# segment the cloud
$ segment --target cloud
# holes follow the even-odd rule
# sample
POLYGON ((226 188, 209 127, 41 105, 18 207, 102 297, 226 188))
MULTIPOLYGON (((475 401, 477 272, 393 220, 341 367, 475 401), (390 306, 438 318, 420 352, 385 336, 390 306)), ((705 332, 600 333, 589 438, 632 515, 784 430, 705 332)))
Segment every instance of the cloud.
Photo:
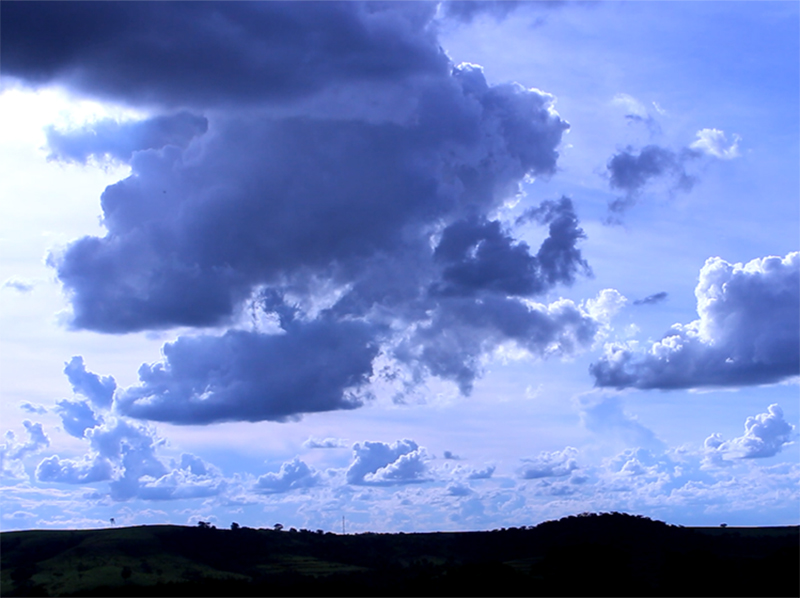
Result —
POLYGON ((445 459, 452 460, 459 460, 462 458, 448 450, 443 451, 443 456, 445 459))
POLYGON ((106 376, 102 377, 86 370, 82 356, 74 356, 65 366, 64 371, 75 393, 80 394, 87 398, 95 405, 99 407, 106 408, 110 406, 116 386, 116 382, 112 376, 106 376))
POLYGON ((29 413, 34 414, 41 415, 47 412, 47 409, 41 405, 33 404, 29 402, 24 402, 20 404, 20 409, 29 413))
POLYGON ((61 400, 57 402, 56 412, 60 415, 64 429, 67 433, 77 438, 83 438, 87 429, 93 428, 101 423, 92 409, 86 401, 77 401, 61 400))
POLYGON ((689 146, 692 149, 700 151, 719 159, 728 160, 739 157, 738 144, 741 139, 740 135, 734 135, 732 142, 728 146, 728 140, 723 130, 705 128, 697 132, 697 140, 689 146))
POLYGON ((34 454, 43 450, 50 445, 50 440, 44 432, 41 423, 33 423, 26 419, 23 423, 29 440, 23 443, 18 442, 14 431, 8 430, 4 436, 5 443, 0 444, 0 475, 5 479, 21 481, 29 479, 21 459, 30 454, 34 454))
POLYGON ((121 413, 132 417, 183 424, 198 424, 222 421, 286 421, 300 414, 360 407, 362 400, 354 393, 369 380, 377 350, 370 327, 359 322, 336 322, 317 321, 309 323, 293 323, 284 334, 266 334, 237 330, 228 331, 222 336, 185 336, 164 346, 165 362, 142 365, 139 371, 140 383, 117 394, 117 407, 121 413))
POLYGON ((475 480, 476 479, 487 479, 491 478, 497 466, 489 465, 484 468, 477 470, 473 470, 467 475, 467 479, 475 480))
POLYGON ((138 496, 144 477, 156 480, 169 473, 168 469, 154 453, 159 442, 152 431, 145 427, 132 424, 124 419, 108 418, 103 425, 87 430, 86 435, 89 439, 92 450, 99 456, 116 464, 121 473, 110 482, 111 498, 116 501, 125 501, 138 496))
POLYGON ((48 482, 74 484, 85 484, 103 481, 111 479, 114 471, 110 461, 98 455, 91 457, 85 457, 80 460, 61 459, 54 455, 41 461, 36 470, 36 478, 41 482, 48 482))
POLYGON ((355 485, 393 485, 413 483, 426 481, 425 475, 426 471, 425 461, 427 457, 425 449, 419 446, 413 440, 404 439, 391 444, 367 441, 363 443, 356 443, 353 447, 354 459, 346 473, 347 483, 355 485))
MULTIPOLYGON (((218 4, 166 5, 156 3, 133 7, 123 5, 13 6, 3 17, 4 74, 37 86, 60 84, 75 93, 125 103, 149 114, 139 122, 100 121, 72 131, 49 130, 51 150, 61 159, 81 161, 106 154, 130 162, 131 176, 107 187, 101 198, 105 235, 81 237, 48 257, 71 303, 71 328, 115 334, 180 327, 234 327, 248 309, 280 320, 282 333, 230 330, 226 334, 183 336, 163 347, 164 362, 142 365, 139 384, 117 393, 116 408, 129 417, 188 424, 228 421, 292 420, 305 413, 358 407, 368 395, 373 361, 379 354, 407 369, 414 384, 430 375, 453 381, 468 394, 484 360, 502 345, 511 342, 535 357, 570 355, 590 347, 601 325, 579 306, 564 299, 544 306, 529 300, 592 273, 578 246, 585 236, 569 197, 526 209, 520 221, 548 227, 548 235, 535 253, 492 215, 508 198, 518 195, 523 181, 555 174, 562 136, 570 126, 555 112, 553 95, 514 83, 489 85, 479 65, 451 63, 438 44, 435 4, 411 3, 218 4)), ((97 405, 109 403, 114 380, 89 374, 77 357, 70 364, 72 385, 97 405)))
POLYGON ((570 475, 570 473, 578 468, 576 459, 578 452, 574 447, 567 447, 561 451, 542 451, 538 457, 523 459, 524 464, 519 471, 520 476, 524 479, 535 479, 553 477, 561 477, 570 475))
MULTIPOLYGON (((440 4, 444 18, 453 19, 467 24, 472 22, 478 15, 485 14, 491 15, 495 20, 499 21, 505 19, 508 15, 519 7, 520 2, 516 0, 488 0, 484 1, 480 0, 471 1, 455 0, 449 0, 440 4)), ((559 4, 554 2, 548 2, 545 4, 559 4)))
POLYGON ((93 6, 70 4, 50 6, 24 3, 4 9, 1 50, 4 57, 4 75, 20 78, 33 85, 59 83, 96 97, 126 101, 133 104, 173 107, 224 106, 234 103, 281 102, 314 94, 337 82, 388 80, 413 74, 436 74, 447 70, 447 60, 438 45, 434 32, 424 30, 437 8, 434 3, 415 3, 411 6, 351 3, 322 3, 313 7, 291 3, 246 3, 228 6, 206 3, 195 5, 151 3, 139 6, 108 4, 93 6))
POLYGON ((637 153, 631 146, 611 157, 607 165, 611 188, 624 192, 625 196, 617 199, 609 204, 610 211, 617 214, 622 213, 634 204, 647 183, 655 179, 664 178, 669 180, 671 190, 690 191, 696 182, 696 178, 688 173, 685 168, 686 164, 700 155, 698 151, 688 148, 678 152, 656 145, 647 145, 637 153))
POLYGON ((172 115, 162 115, 141 121, 121 122, 106 118, 70 131, 58 131, 51 125, 46 128, 47 145, 51 151, 49 158, 63 161, 85 163, 90 156, 100 160, 108 156, 121 161, 129 162, 134 152, 152 149, 160 149, 168 145, 185 148, 194 137, 204 134, 208 128, 208 120, 204 117, 182 111, 172 115))
POLYGON ((794 426, 785 420, 783 411, 778 404, 773 404, 768 407, 768 412, 746 418, 744 435, 725 442, 719 433, 714 434, 705 440, 704 446, 706 450, 706 463, 720 465, 727 459, 744 459, 765 458, 774 456, 780 452, 784 446, 790 443, 796 435, 794 426))
POLYGON ((314 487, 319 484, 319 475, 310 468, 306 463, 295 457, 292 461, 283 463, 278 473, 268 473, 259 477, 255 487, 259 492, 272 493, 282 493, 297 489, 314 487))
POLYGON ((6 288, 15 290, 21 293, 28 293, 32 291, 35 285, 35 283, 31 281, 24 280, 16 278, 10 278, 5 280, 1 288, 6 288))
POLYGON ((582 424, 589 430, 595 433, 604 435, 613 434, 621 438, 628 443, 635 446, 664 450, 664 443, 658 439, 653 431, 637 421, 635 417, 625 412, 620 397, 602 394, 595 391, 576 396, 575 401, 582 424))
POLYGON ((663 291, 648 296, 644 298, 633 302, 634 305, 643 305, 654 304, 659 303, 666 300, 668 296, 668 293, 663 291))
POLYGON ((174 500, 211 497, 220 494, 227 486, 225 480, 209 475, 197 475, 184 469, 175 469, 156 479, 146 477, 140 480, 140 485, 137 492, 137 497, 146 500, 174 500))
POLYGON ((695 290, 699 319, 686 325, 676 324, 668 334, 644 351, 617 344, 607 344, 602 358, 589 368, 597 387, 664 389, 693 388, 709 386, 724 387, 775 383, 800 373, 800 253, 794 252, 784 258, 770 257, 753 260, 746 264, 732 264, 720 258, 709 258, 701 270, 698 284, 695 290))
POLYGON ((337 438, 329 438, 321 439, 310 437, 303 443, 303 447, 309 449, 320 449, 339 448, 343 448, 347 446, 346 442, 344 440, 337 438))

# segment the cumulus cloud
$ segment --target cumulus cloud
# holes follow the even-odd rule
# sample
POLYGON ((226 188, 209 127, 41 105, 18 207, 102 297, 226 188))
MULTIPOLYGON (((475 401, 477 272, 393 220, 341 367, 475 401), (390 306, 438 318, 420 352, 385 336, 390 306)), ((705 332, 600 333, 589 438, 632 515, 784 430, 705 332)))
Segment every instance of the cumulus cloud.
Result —
POLYGON ((487 465, 485 468, 471 471, 467 474, 467 479, 475 480, 476 479, 490 479, 496 469, 496 465, 487 465))
POLYGON ((0 474, 3 478, 13 480, 24 480, 28 477, 21 459, 28 455, 40 452, 50 445, 50 440, 43 430, 41 423, 33 423, 26 419, 23 423, 28 437, 27 442, 19 442, 12 430, 8 430, 4 436, 5 443, 0 444, 0 474))
MULTIPOLYGON (((151 5, 15 5, 3 14, 4 73, 34 86, 60 84, 77 93, 144 109, 148 118, 134 122, 100 121, 75 130, 47 132, 54 157, 80 161, 106 154, 130 162, 131 176, 107 187, 101 198, 105 236, 84 236, 48 257, 71 302, 71 327, 108 333, 188 327, 233 326, 248 308, 280 320, 280 332, 230 330, 224 335, 183 336, 163 347, 164 361, 141 366, 139 384, 117 393, 116 406, 126 416, 183 424, 294 419, 302 414, 358 407, 368 395, 373 361, 380 354, 408 371, 414 384, 432 374, 455 383, 469 394, 486 357, 508 342, 537 357, 570 355, 590 347, 602 325, 581 307, 563 299, 545 306, 530 300, 592 273, 578 246, 585 237, 571 200, 565 197, 528 208, 518 222, 547 227, 548 235, 536 252, 493 217, 498 207, 518 193, 523 180, 555 174, 562 136, 570 126, 556 113, 554 96, 513 82, 491 86, 477 64, 453 65, 438 45, 435 3, 288 3, 151 5)), ((115 387, 111 378, 99 379, 74 358, 69 365, 72 386, 96 405, 108 406, 115 387)))
POLYGON ((41 461, 36 470, 36 478, 42 482, 49 482, 73 484, 85 484, 109 480, 114 472, 113 467, 108 460, 98 455, 91 457, 85 457, 79 460, 60 459, 56 454, 41 461))
POLYGON ((686 325, 676 324, 668 334, 645 350, 617 344, 607 344, 602 358, 589 368, 597 387, 664 389, 691 388, 709 386, 734 386, 775 383, 800 373, 800 253, 794 252, 783 258, 773 256, 753 260, 746 264, 732 264, 720 258, 709 258, 701 270, 698 284, 695 290, 699 319, 686 325))
POLYGON ((74 392, 87 398, 95 405, 99 407, 106 408, 110 406, 116 386, 116 382, 112 376, 105 376, 101 377, 94 373, 87 371, 81 356, 74 356, 65 366, 64 373, 66 374, 74 392))
POLYGON ((362 443, 356 443, 353 447, 354 459, 346 473, 347 483, 355 485, 393 485, 413 483, 425 481, 427 454, 424 447, 420 447, 412 440, 404 439, 391 444, 367 441, 362 443))
POLYGON ((255 486, 257 491, 267 493, 282 493, 303 488, 309 488, 315 486, 319 483, 319 474, 314 471, 305 463, 296 457, 292 461, 283 463, 278 473, 268 473, 259 477, 255 486))
POLYGON ((795 436, 795 426, 785 420, 783 411, 779 405, 773 404, 768 407, 768 412, 748 417, 745 423, 745 435, 727 441, 723 440, 720 434, 715 433, 705 440, 704 445, 706 452, 706 463, 720 465, 724 460, 733 459, 747 459, 772 457, 780 452, 784 446, 792 442, 795 436))
POLYGON ((69 434, 77 438, 83 438, 87 429, 96 427, 100 422, 96 415, 90 406, 87 401, 77 401, 61 400, 57 402, 56 411, 61 417, 64 430, 69 434))
POLYGON ((47 144, 51 152, 48 158, 71 162, 85 163, 90 156, 100 160, 107 156, 125 162, 129 162, 134 152, 152 149, 160 149, 168 145, 185 148, 191 139, 207 132, 208 122, 206 118, 183 111, 172 115, 162 115, 140 121, 121 122, 111 119, 104 119, 72 130, 60 131, 51 126, 46 128, 47 144))
POLYGON ((537 458, 529 458, 523 459, 524 464, 519 471, 520 476, 524 479, 533 479, 568 476, 570 473, 578 468, 576 457, 578 453, 577 449, 568 446, 561 451, 542 451, 537 458))
POLYGON ((739 157, 738 144, 741 139, 739 135, 733 135, 733 141, 729 143, 723 130, 705 128, 697 132, 697 140, 690 145, 691 149, 698 150, 716 158, 727 160, 739 157))

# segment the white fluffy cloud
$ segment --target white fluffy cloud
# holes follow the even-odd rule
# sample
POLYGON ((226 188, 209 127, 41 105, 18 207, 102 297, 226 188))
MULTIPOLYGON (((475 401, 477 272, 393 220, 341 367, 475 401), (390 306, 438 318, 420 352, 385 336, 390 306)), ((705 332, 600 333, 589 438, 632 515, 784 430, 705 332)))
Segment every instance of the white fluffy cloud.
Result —
POLYGON ((319 474, 312 470, 306 463, 295 457, 292 461, 283 463, 280 468, 279 472, 275 473, 270 472, 259 477, 255 487, 257 491, 267 493, 282 493, 303 488, 309 488, 319 484, 319 474))
POLYGON ((404 439, 391 444, 367 441, 362 443, 357 443, 353 446, 354 460, 348 469, 346 475, 348 483, 355 485, 388 485, 405 484, 425 481, 427 453, 425 449, 412 440, 404 439))
POLYGON ((707 452, 707 464, 722 464, 724 460, 737 459, 747 459, 772 457, 781 451, 783 447, 791 442, 795 436, 795 426, 784 420, 784 412, 778 404, 768 406, 768 412, 748 417, 745 423, 745 432, 742 436, 726 441, 717 433, 713 434, 705 440, 704 446, 707 452))
POLYGON ((685 325, 677 324, 659 341, 654 343, 646 350, 637 350, 618 344, 606 344, 604 356, 590 368, 597 386, 671 389, 710 386, 734 386, 775 383, 800 373, 800 253, 795 252, 783 257, 767 257, 753 260, 746 264, 732 264, 720 258, 709 258, 702 269, 695 292, 699 319, 685 325))
POLYGON ((534 458, 523 459, 524 464, 520 470, 520 476, 525 479, 532 479, 569 476, 571 472, 579 468, 578 467, 576 458, 578 454, 577 448, 567 446, 562 451, 544 451, 534 458))
POLYGON ((697 140, 690 145, 690 148, 702 151, 716 158, 727 160, 739 157, 738 144, 742 137, 735 135, 733 137, 733 141, 729 143, 724 132, 717 129, 705 128, 697 132, 697 140))

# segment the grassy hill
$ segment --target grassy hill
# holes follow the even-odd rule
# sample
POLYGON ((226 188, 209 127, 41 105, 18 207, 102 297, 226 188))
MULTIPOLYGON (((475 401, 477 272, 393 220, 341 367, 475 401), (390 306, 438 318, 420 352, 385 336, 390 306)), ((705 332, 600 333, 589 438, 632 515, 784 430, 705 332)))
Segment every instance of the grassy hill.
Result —
POLYGON ((800 596, 800 528, 681 528, 639 517, 615 513, 570 517, 529 528, 515 528, 484 532, 344 535, 242 528, 233 530, 163 525, 96 530, 7 532, 0 535, 0 593, 4 596, 88 596, 191 595, 220 596, 272 595, 657 595, 800 596))

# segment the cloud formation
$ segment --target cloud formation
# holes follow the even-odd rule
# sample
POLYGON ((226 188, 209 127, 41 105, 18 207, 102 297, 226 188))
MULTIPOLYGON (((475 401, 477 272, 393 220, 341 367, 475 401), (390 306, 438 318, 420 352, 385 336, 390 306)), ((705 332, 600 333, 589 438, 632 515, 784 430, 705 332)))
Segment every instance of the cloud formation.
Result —
POLYGON ((794 252, 783 258, 773 256, 753 260, 746 264, 732 264, 720 258, 709 258, 701 270, 698 284, 695 290, 699 319, 686 325, 676 324, 668 334, 644 351, 619 344, 607 344, 602 358, 589 368, 597 387, 664 389, 692 388, 710 386, 736 386, 775 383, 800 373, 800 253, 794 252))
POLYGON ((668 296, 667 292, 662 291, 648 296, 644 298, 633 302, 634 305, 645 305, 654 304, 662 302, 666 300, 668 296))
POLYGON ((319 483, 319 474, 315 472, 305 463, 296 457, 293 461, 282 463, 279 473, 268 473, 259 477, 255 486, 257 491, 265 493, 282 493, 297 489, 313 487, 319 483))
POLYGON ((610 203, 609 208, 612 214, 620 214, 633 205, 648 182, 659 178, 668 180, 671 191, 690 191, 696 182, 696 178, 687 173, 685 166, 690 161, 699 157, 700 151, 689 148, 676 152, 670 149, 656 145, 647 145, 637 152, 633 148, 629 147, 612 156, 607 165, 607 169, 610 176, 609 182, 612 189, 621 191, 626 194, 610 203))
MULTIPOLYGON (((234 326, 249 308, 280 321, 280 332, 230 330, 222 335, 185 336, 163 346, 164 361, 140 367, 140 384, 116 393, 116 409, 127 416, 182 424, 294 419, 302 414, 358 407, 368 395, 373 361, 380 354, 409 371, 412 385, 431 375, 455 382, 463 393, 470 393, 484 357, 509 342, 535 356, 568 355, 589 347, 601 325, 569 300, 542 305, 531 300, 592 272, 578 245, 585 237, 571 200, 565 197, 528 208, 516 223, 546 226, 549 234, 535 253, 496 218, 496 209, 519 192, 523 180, 555 174, 560 142, 569 125, 556 113, 552 95, 514 83, 489 85, 479 65, 451 63, 437 41, 437 5, 425 3, 293 3, 154 5, 15 5, 3 14, 4 73, 33 86, 60 85, 80 94, 127 104, 148 114, 139 121, 103 120, 71 130, 48 129, 48 143, 54 159, 80 162, 105 156, 130 162, 131 176, 107 187, 100 198, 106 235, 81 237, 48 258, 71 302, 71 327, 113 334, 180 327, 234 326)), ((114 392, 113 378, 97 378, 75 357, 68 366, 73 387, 97 406, 107 407, 114 392)), ((443 14, 468 20, 477 11, 506 10, 507 5, 468 6, 446 5, 443 14)))
POLYGON ((83 396, 90 400, 96 407, 106 408, 110 406, 116 389, 116 382, 112 376, 100 376, 94 373, 87 371, 82 356, 74 356, 65 366, 64 371, 75 393, 83 396))
POLYGON ((57 402, 56 411, 61 418, 64 430, 69 434, 77 438, 83 438, 87 429, 93 428, 101 423, 87 401, 77 401, 61 400, 57 402))
POLYGON ((743 436, 726 441, 717 433, 713 434, 705 440, 706 458, 708 463, 719 464, 725 459, 747 459, 772 457, 780 452, 784 446, 790 443, 796 435, 794 426, 785 420, 783 411, 779 405, 773 404, 768 407, 768 412, 748 417, 745 423, 745 432, 743 436))
POLYGON ((68 162, 86 163, 90 156, 102 161, 106 156, 128 163, 135 152, 160 149, 168 145, 185 148, 194 137, 204 134, 208 128, 208 119, 182 110, 174 115, 158 116, 141 121, 121 122, 111 119, 105 119, 86 125, 74 130, 62 131, 57 130, 52 125, 46 128, 47 144, 52 153, 47 158, 68 162))
POLYGON ((330 322, 321 320, 309 323, 296 322, 288 325, 285 334, 266 334, 232 329, 221 336, 185 336, 164 346, 165 361, 143 366, 139 369, 140 384, 126 389, 118 394, 116 405, 120 412, 131 417, 183 424, 198 424, 235 420, 258 421, 266 420, 286 421, 301 414, 359 407, 363 401, 355 392, 368 381, 372 371, 372 362, 378 351, 369 326, 357 321, 330 322))
POLYGON ((404 439, 391 444, 366 441, 362 443, 356 443, 353 447, 354 459, 346 473, 347 483, 355 485, 398 485, 426 481, 426 467, 425 463, 427 456, 425 449, 412 440, 404 439))
POLYGON ((576 457, 578 453, 577 449, 568 446, 561 451, 542 451, 538 457, 523 459, 524 464, 520 470, 520 476, 524 479, 533 479, 568 476, 572 472, 578 468, 576 457))

